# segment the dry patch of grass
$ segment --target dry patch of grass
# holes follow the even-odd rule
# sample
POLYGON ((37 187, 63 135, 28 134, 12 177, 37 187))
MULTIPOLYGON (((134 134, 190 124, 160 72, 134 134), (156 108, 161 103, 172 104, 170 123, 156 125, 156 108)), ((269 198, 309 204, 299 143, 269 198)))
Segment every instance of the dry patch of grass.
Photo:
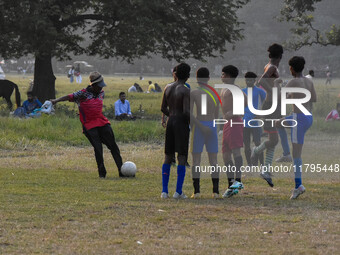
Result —
MULTIPOLYGON (((203 198, 198 200, 177 201, 170 199, 165 201, 160 199, 161 181, 160 168, 163 158, 163 146, 155 144, 138 143, 136 144, 120 144, 123 159, 135 161, 140 169, 135 179, 119 179, 112 157, 106 149, 104 155, 108 173, 107 180, 100 180, 97 176, 95 161, 91 147, 72 147, 44 145, 18 150, 0 151, 1 166, 0 171, 1 194, 0 199, 0 254, 7 254, 161 254, 198 254, 235 252, 243 254, 290 254, 295 253, 318 254, 335 254, 340 248, 338 240, 340 236, 339 200, 340 186, 339 180, 326 178, 316 179, 307 175, 305 183, 307 191, 298 201, 288 200, 293 183, 293 178, 276 178, 276 185, 274 189, 269 188, 257 175, 246 175, 244 181, 246 188, 236 197, 226 200, 214 200, 210 198, 212 191, 211 181, 207 178, 202 180, 201 187, 203 198)), ((318 139, 323 140, 323 136, 308 138, 303 158, 305 162, 333 162, 337 152, 335 148, 323 151, 323 144, 317 143, 318 139), (317 144, 321 145, 319 152, 313 152, 312 148, 317 144)), ((185 180, 184 191, 190 195, 192 188, 189 172, 185 180)), ((176 175, 173 168, 169 188, 171 193, 175 191, 176 175)), ((219 190, 224 191, 226 180, 222 178, 219 190)))

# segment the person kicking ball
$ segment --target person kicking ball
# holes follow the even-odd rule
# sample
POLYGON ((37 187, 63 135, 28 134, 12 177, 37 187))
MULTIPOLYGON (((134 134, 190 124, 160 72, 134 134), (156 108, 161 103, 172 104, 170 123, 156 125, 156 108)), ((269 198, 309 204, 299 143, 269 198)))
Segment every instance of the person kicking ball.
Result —
POLYGON ((115 141, 115 137, 108 119, 104 116, 102 112, 104 95, 104 91, 102 90, 106 85, 102 76, 99 72, 92 72, 89 77, 90 81, 90 85, 86 88, 69 95, 64 96, 57 99, 51 99, 52 104, 56 104, 59 102, 64 101, 77 102, 79 109, 79 115, 83 128, 83 132, 90 142, 94 149, 100 179, 101 178, 105 178, 107 173, 106 169, 104 165, 103 152, 102 144, 105 144, 111 152, 117 166, 120 178, 125 176, 121 173, 122 159, 119 149, 115 141))

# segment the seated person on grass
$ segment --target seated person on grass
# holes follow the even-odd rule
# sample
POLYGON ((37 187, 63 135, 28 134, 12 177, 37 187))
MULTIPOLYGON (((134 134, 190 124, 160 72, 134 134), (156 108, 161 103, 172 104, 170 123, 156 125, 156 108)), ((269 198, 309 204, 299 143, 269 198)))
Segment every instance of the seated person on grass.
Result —
POLYGON ((162 92, 162 90, 158 83, 154 83, 155 88, 155 92, 162 92))
POLYGON ((135 85, 136 83, 135 84, 131 86, 128 90, 128 94, 129 93, 137 92, 137 89, 135 85))
POLYGON ((119 101, 118 99, 115 103, 115 119, 118 120, 133 120, 136 118, 132 116, 132 115, 130 107, 130 104, 128 100, 126 100, 126 96, 125 92, 120 92, 119 97, 119 101))
POLYGON ((156 90, 155 86, 152 82, 152 81, 147 82, 149 83, 148 91, 149 93, 154 92, 156 92, 156 90))
POLYGON ((325 121, 329 121, 340 120, 340 103, 337 103, 336 108, 337 109, 332 110, 327 116, 325 120, 325 121))
POLYGON ((29 91, 28 93, 27 91, 27 100, 23 102, 23 107, 25 111, 25 114, 29 114, 33 112, 36 109, 41 108, 42 104, 37 98, 33 96, 33 93, 29 91))

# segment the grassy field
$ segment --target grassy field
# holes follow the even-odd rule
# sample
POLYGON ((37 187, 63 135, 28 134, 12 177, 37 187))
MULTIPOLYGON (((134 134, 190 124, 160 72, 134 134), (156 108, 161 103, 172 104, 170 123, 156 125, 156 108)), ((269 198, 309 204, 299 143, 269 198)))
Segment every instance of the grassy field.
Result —
MULTIPOLYGON (((161 183, 160 168, 162 164, 164 131, 160 125, 159 108, 162 94, 134 94, 129 96, 133 112, 137 113, 141 104, 144 111, 137 122, 111 122, 118 141, 124 161, 130 160, 136 163, 139 171, 134 179, 120 179, 112 158, 106 149, 104 155, 109 177, 104 180, 98 178, 92 148, 81 133, 81 127, 76 115, 76 106, 67 102, 55 116, 45 116, 39 119, 20 120, 4 116, 8 113, 1 104, 0 132, 0 254, 217 254, 236 253, 245 254, 336 254, 340 249, 339 239, 340 235, 340 172, 304 173, 304 184, 307 190, 296 202, 288 199, 293 187, 293 174, 275 174, 275 188, 270 188, 255 174, 244 174, 243 179, 246 188, 237 196, 227 200, 211 198, 212 188, 211 181, 207 178, 202 179, 201 190, 203 198, 198 200, 177 201, 170 199, 165 201, 160 199, 161 183)), ((336 79, 331 87, 324 87, 321 80, 316 82, 319 100, 314 109, 316 120, 306 139, 303 155, 303 163, 328 165, 339 164, 340 140, 340 123, 324 123, 324 114, 334 107, 340 90, 336 79)), ((106 109, 110 109, 120 91, 127 89, 137 79, 131 78, 106 77, 105 81, 113 86, 108 86, 105 101, 106 109)), ((65 77, 58 77, 56 87, 58 97, 79 89, 81 85, 70 85, 65 77)), ((18 76, 9 77, 18 84, 23 96, 29 80, 18 76)), ((169 190, 172 195, 175 189, 176 170, 172 168, 169 190)), ((187 173, 184 190, 189 196, 192 191, 190 173, 187 173)), ((152 78, 163 87, 171 78, 152 78)), ((228 181, 222 177, 220 184, 220 193, 225 190, 228 181)), ((283 151, 279 145, 274 155, 279 156, 283 151)), ((147 78, 142 85, 144 90, 147 86, 147 78)))

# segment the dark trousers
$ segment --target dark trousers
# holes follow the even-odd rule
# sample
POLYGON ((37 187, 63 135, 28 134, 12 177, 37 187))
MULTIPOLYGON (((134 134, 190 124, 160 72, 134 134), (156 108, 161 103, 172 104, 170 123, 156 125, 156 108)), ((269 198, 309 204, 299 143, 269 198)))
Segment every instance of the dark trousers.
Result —
POLYGON ((115 141, 114 134, 110 125, 109 124, 104 126, 100 127, 93 128, 89 130, 84 129, 84 133, 94 148, 95 156, 98 168, 99 176, 104 178, 106 175, 106 170, 104 165, 103 150, 102 144, 105 144, 110 151, 116 164, 118 168, 119 174, 121 169, 122 164, 122 160, 119 149, 115 141))
MULTIPOLYGON (((259 146, 261 142, 261 135, 262 131, 261 127, 252 127, 254 128, 249 127, 245 127, 243 130, 243 138, 245 154, 248 165, 252 165, 251 162, 250 158, 251 156, 251 136, 252 136, 254 144, 257 146, 259 146)), ((258 158, 261 164, 263 165, 264 163, 263 153, 261 153, 258 158)))

